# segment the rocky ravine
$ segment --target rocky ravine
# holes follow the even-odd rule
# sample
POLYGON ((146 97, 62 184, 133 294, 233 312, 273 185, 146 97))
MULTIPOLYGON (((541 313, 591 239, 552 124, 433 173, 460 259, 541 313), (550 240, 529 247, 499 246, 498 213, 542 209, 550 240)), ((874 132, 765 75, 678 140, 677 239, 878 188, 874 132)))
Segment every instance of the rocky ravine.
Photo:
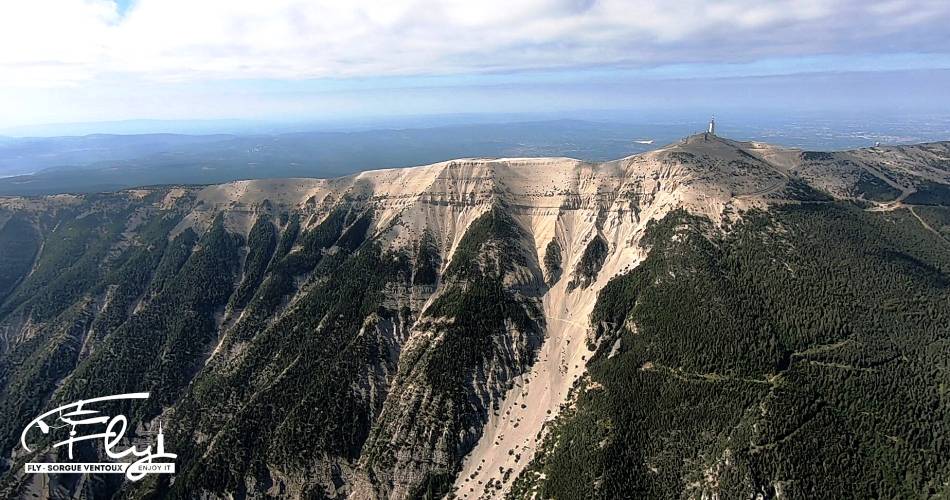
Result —
POLYGON ((640 242, 649 224, 680 208, 718 224, 737 220, 750 208, 851 199, 870 209, 883 210, 945 198, 950 180, 950 146, 946 143, 834 153, 808 153, 760 144, 740 143, 702 134, 653 152, 596 165, 566 158, 466 159, 413 168, 372 171, 333 180, 299 179, 244 181, 206 187, 145 188, 104 195, 0 200, 0 248, 16 248, 0 284, 0 407, 9 418, 0 429, 4 496, 80 497, 143 492, 174 496, 409 498, 453 493, 460 498, 503 497, 532 457, 549 421, 558 415, 593 354, 589 318, 601 289, 615 276, 636 267, 649 253, 640 242), (131 410, 145 421, 165 420, 182 457, 174 483, 153 479, 135 487, 93 478, 48 483, 19 473, 25 456, 14 451, 19 428, 50 401, 91 397, 103 390, 151 390, 160 400, 131 410))

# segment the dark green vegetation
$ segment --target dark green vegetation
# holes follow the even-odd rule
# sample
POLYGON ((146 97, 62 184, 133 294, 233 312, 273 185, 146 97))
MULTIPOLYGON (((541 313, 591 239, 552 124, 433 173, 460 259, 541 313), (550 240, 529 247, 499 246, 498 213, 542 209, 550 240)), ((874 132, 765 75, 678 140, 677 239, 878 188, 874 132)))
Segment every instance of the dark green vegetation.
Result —
MULTIPOLYGON (((504 418, 501 402, 531 367, 545 334, 544 300, 550 286, 587 289, 585 296, 553 294, 550 306, 585 310, 605 262, 625 250, 621 234, 643 234, 639 223, 660 199, 646 181, 632 180, 622 201, 600 186, 590 197, 568 191, 556 208, 588 212, 548 214, 573 225, 555 228, 561 244, 530 233, 536 217, 506 185, 493 183, 491 206, 396 199, 395 204, 417 212, 397 214, 368 178, 328 181, 332 193, 262 199, 269 183, 208 189, 164 187, 109 194, 0 200, 0 455, 10 457, 25 422, 58 403, 107 394, 149 391, 153 397, 113 408, 146 427, 162 421, 168 448, 178 455, 176 476, 156 475, 134 485, 116 477, 69 477, 47 485, 58 495, 86 498, 292 497, 297 498, 441 498, 451 490, 465 455, 476 445, 491 417, 504 418), (604 205, 626 203, 618 218, 604 205)), ((782 176, 748 154, 734 164, 673 150, 669 162, 686 161, 710 182, 721 182, 718 169, 761 178, 770 211, 741 213, 727 203, 723 228, 681 211, 649 226, 642 243, 651 249, 645 262, 603 288, 591 318, 589 373, 514 492, 560 498, 785 497, 911 497, 948 495, 948 372, 950 213, 941 204, 879 206, 872 201, 894 195, 874 177, 851 186, 870 153, 842 153, 853 165, 826 164, 819 154, 802 178, 782 176), (824 186, 854 203, 835 202, 812 185, 824 186)), ((942 200, 942 192, 919 180, 939 177, 949 157, 946 144, 907 149, 904 167, 881 174, 942 200), (915 175, 918 157, 933 175, 915 175)), ((0 461, 0 498, 29 495, 22 462, 49 458, 40 452, 0 461)), ((473 491, 503 488, 515 472, 485 463, 503 479, 464 484, 473 491)), ((657 174, 657 190, 688 188, 676 175, 657 174)), ((509 457, 523 465, 534 458, 508 447, 509 457)), ((97 449, 81 446, 83 461, 99 461, 97 449)), ((613 181, 621 162, 603 166, 613 181)))
POLYGON ((950 242, 950 207, 926 206, 912 207, 914 215, 915 214, 932 229, 950 242))
POLYGON ((429 334, 428 339, 404 350, 399 362, 399 370, 393 383, 394 391, 363 453, 370 469, 385 475, 387 468, 407 460, 398 455, 403 448, 391 444, 408 442, 427 453, 434 448, 441 460, 433 464, 411 465, 424 480, 412 485, 408 495, 414 498, 441 498, 448 493, 463 458, 475 444, 492 408, 486 405, 485 393, 490 393, 495 401, 508 389, 512 378, 529 369, 540 343, 544 325, 539 298, 544 290, 536 260, 532 262, 523 249, 524 232, 508 214, 504 206, 496 206, 472 223, 461 240, 442 279, 444 289, 436 298, 415 327, 429 334), (505 278, 523 268, 531 269, 538 283, 524 283, 522 288, 506 287, 505 278), (397 419, 407 402, 414 411, 409 430, 402 428, 404 421, 397 419), (437 444, 431 436, 439 436, 437 444))
MULTIPOLYGON (((468 397, 465 393, 466 380, 476 368, 487 363, 484 357, 502 354, 491 352, 495 342, 506 338, 506 324, 511 324, 520 331, 538 336, 540 332, 535 320, 541 315, 535 304, 526 301, 504 286, 503 277, 515 267, 527 264, 519 245, 524 233, 501 209, 496 208, 473 222, 457 249, 444 278, 453 283, 435 301, 428 312, 429 316, 436 318, 456 318, 455 322, 445 327, 445 336, 442 345, 432 353, 426 363, 425 378, 436 391, 461 397, 456 403, 461 414, 484 418, 485 408, 468 408, 468 397)), ((519 353, 527 356, 504 365, 525 368, 530 365, 533 349, 519 353)), ((462 422, 462 428, 473 423, 462 422)))
POLYGON ((706 221, 677 212, 649 228, 645 243, 653 247, 646 261, 627 274, 614 279, 601 292, 591 320, 597 327, 598 348, 575 407, 561 416, 538 457, 518 480, 513 497, 529 497, 532 490, 550 498, 669 498, 718 494, 728 499, 754 493, 791 498, 910 498, 947 495, 950 475, 950 362, 950 245, 922 226, 907 210, 872 214, 846 205, 824 204, 773 208, 769 213, 751 212, 724 234, 715 233, 706 221))
POLYGON ((119 238, 125 223, 124 213, 106 212, 79 216, 75 212, 58 224, 52 232, 49 244, 45 246, 36 264, 36 268, 0 307, 0 316, 4 316, 20 308, 29 309, 38 322, 53 318, 74 302, 83 293, 96 285, 101 276, 100 262, 106 258, 111 246, 119 238))
POLYGON ((428 476, 424 482, 414 491, 408 497, 413 500, 439 500, 444 498, 451 491, 454 480, 454 476, 451 474, 442 473, 428 476))
POLYGON ((438 276, 440 270, 441 260, 438 247, 433 236, 428 230, 424 230, 421 240, 418 245, 413 274, 413 285, 423 285, 434 286, 437 284, 438 276))
POLYGON ((275 229, 273 223, 264 217, 257 219, 248 236, 248 253, 244 265, 244 276, 241 283, 231 298, 232 308, 244 308, 252 297, 254 292, 262 281, 267 267, 277 245, 275 229))
POLYGON ((902 193, 900 190, 893 187, 878 177, 869 173, 862 169, 860 172, 859 177, 855 186, 855 194, 869 200, 880 202, 886 202, 896 200, 902 193))
POLYGON ((138 421, 147 421, 157 415, 163 407, 173 404, 200 367, 216 335, 215 313, 221 310, 231 294, 238 261, 238 249, 242 242, 224 229, 223 222, 219 217, 200 239, 195 249, 177 272, 138 314, 134 314, 106 337, 98 348, 81 364, 58 394, 60 401, 67 402, 87 397, 90 393, 115 394, 143 391, 153 392, 153 396, 129 416, 138 421))
POLYGON ((803 161, 831 161, 835 159, 834 153, 830 152, 816 151, 806 151, 801 153, 801 157, 803 161))
MULTIPOLYGON (((200 377, 177 411, 177 420, 185 423, 174 427, 181 459, 181 475, 171 495, 187 498, 196 486, 217 492, 241 490, 246 476, 266 478, 266 464, 277 464, 286 473, 307 469, 327 457, 352 461, 358 457, 364 440, 386 394, 361 393, 357 391, 377 369, 393 369, 391 325, 405 321, 396 310, 383 307, 383 291, 388 283, 409 283, 409 263, 403 256, 383 253, 373 243, 361 247, 352 241, 353 246, 319 259, 311 277, 313 286, 272 326, 259 332, 242 348, 241 363, 235 370, 220 363, 200 377), (198 434, 214 435, 215 443, 210 449, 191 440, 198 434), (239 407, 232 407, 234 400, 247 402, 239 407)), ((245 313, 246 318, 269 312, 255 310, 270 301, 258 301, 256 296, 245 313)), ((320 473, 340 477, 328 467, 320 473)), ((271 293, 267 287, 257 293, 271 293)), ((337 233, 341 241, 348 235, 337 233)), ((373 379, 383 387, 386 382, 373 379)))
POLYGON ((903 201, 908 204, 931 205, 950 206, 950 186, 928 181, 922 181, 917 186, 915 192, 910 195, 903 201))
POLYGON ((561 249, 556 239, 552 239, 545 248, 544 264, 546 275, 546 282, 550 287, 559 280, 563 271, 562 266, 562 256, 561 249))
MULTIPOLYGON (((175 208, 159 209, 151 203, 165 195, 161 190, 142 201, 125 194, 90 196, 78 204, 64 205, 35 218, 5 214, 0 232, 9 285, 19 285, 0 306, 0 327, 18 333, 27 319, 43 321, 31 332, 0 352, 0 454, 8 457, 25 423, 54 403, 104 395, 149 391, 151 399, 117 406, 132 422, 149 422, 174 404, 176 418, 165 421, 167 444, 179 454, 179 479, 170 491, 166 476, 137 485, 142 493, 188 497, 198 488, 221 493, 243 489, 247 478, 262 478, 268 464, 279 464, 287 474, 324 464, 325 479, 302 494, 319 496, 342 479, 333 459, 354 463, 386 395, 387 373, 395 371, 398 334, 403 335, 412 318, 409 309, 384 300, 388 285, 410 286, 414 267, 429 272, 421 281, 434 281, 438 254, 429 239, 424 262, 413 264, 406 255, 384 251, 366 238, 373 211, 344 203, 320 215, 323 222, 302 231, 298 214, 259 215, 246 240, 226 230, 224 216, 219 214, 201 234, 189 228, 175 234, 171 232, 184 215, 175 208), (48 232, 34 271, 25 279, 41 241, 38 227, 48 232), (218 337, 224 323, 231 327, 226 341, 218 337), (298 299, 290 307, 288 299, 299 291, 298 299)), ((16 490, 19 479, 6 475, 0 493, 16 490)), ((96 494, 107 496, 122 483, 111 482, 96 494)))
POLYGON ((832 198, 826 194, 812 187, 800 179, 794 178, 789 178, 786 182, 785 187, 768 196, 784 200, 791 200, 805 202, 827 202, 832 201, 832 198))
MULTIPOLYGON (((178 454, 176 480, 154 475, 139 484, 101 483, 97 494, 120 493, 146 497, 193 498, 195 490, 224 495, 238 491, 267 491, 279 475, 281 488, 299 487, 295 493, 309 498, 344 494, 361 459, 384 472, 399 460, 383 438, 420 439, 442 432, 446 463, 425 464, 405 490, 433 498, 448 489, 461 459, 474 444, 490 410, 475 391, 490 391, 496 400, 513 377, 530 366, 544 327, 537 297, 545 290, 535 258, 524 255, 525 234, 500 205, 476 221, 464 235, 444 276, 440 275, 441 255, 434 236, 428 233, 405 251, 385 250, 369 236, 374 210, 349 199, 314 214, 318 223, 303 228, 299 213, 275 214, 272 206, 257 215, 246 239, 227 230, 227 215, 219 214, 206 224, 173 232, 184 213, 115 195, 91 197, 90 203, 65 207, 45 224, 52 228, 34 270, 3 303, 3 326, 19 332, 26 317, 45 319, 37 334, 19 339, 0 359, 0 409, 6 417, 0 424, 0 453, 9 454, 24 424, 50 404, 103 395, 150 391, 150 400, 119 404, 115 409, 137 423, 163 418, 167 446, 178 454), (403 416, 381 417, 393 382, 401 392, 409 381, 419 382, 432 399, 416 401, 432 418, 412 418, 410 435, 403 435, 403 416), (410 290, 424 298, 441 282, 448 283, 422 319, 421 328, 439 332, 440 341, 400 357, 400 350, 420 312, 410 290), (528 266, 536 279, 515 290, 506 285, 504 279, 528 266), (471 379, 492 370, 491 384, 472 386, 471 379)), ((6 219, 11 242, 19 242, 39 220, 6 219)), ((0 493, 21 488, 21 479, 7 474, 0 493)), ((19 268, 32 265, 33 257, 24 250, 19 268)), ((390 483, 370 477, 383 490, 390 483)), ((398 398, 391 411, 402 412, 398 398)))
POLYGON ((604 263, 608 253, 608 244, 598 232, 592 239, 585 249, 577 266, 574 273, 574 277, 567 287, 568 292, 578 287, 585 288, 595 282, 598 274, 604 263))
MULTIPOLYGON (((93 196, 84 210, 66 206, 34 218, 22 212, 9 220, 3 234, 12 227, 36 239, 29 246, 40 246, 38 226, 47 230, 34 271, 0 304, 0 328, 14 333, 29 319, 34 326, 28 339, 0 348, 0 407, 0 453, 8 455, 21 426, 45 407, 54 390, 58 388, 56 400, 82 395, 124 392, 121 385, 131 381, 122 375, 123 366, 140 376, 144 368, 158 368, 152 361, 155 351, 140 351, 141 342, 159 338, 150 336, 153 330, 163 330, 156 317, 143 314, 138 328, 126 321, 134 304, 148 292, 165 298, 168 310, 160 315, 180 321, 178 335, 189 335, 194 325, 181 308, 189 295, 200 294, 208 282, 213 285, 221 269, 207 270, 214 262, 201 266, 185 252, 171 265, 175 244, 167 242, 168 233, 180 218, 175 212, 136 207, 139 203, 122 194, 93 196), (179 269, 187 259, 193 264, 181 275, 179 269), (100 372, 114 360, 117 371, 100 372), (143 219, 142 223, 129 232, 131 222, 143 219), (84 391, 85 384, 96 385, 95 391, 84 391)), ((187 377, 184 365, 168 359, 163 373, 187 377)), ((146 389, 170 383, 171 379, 139 380, 146 389)), ((171 345, 166 347, 182 357, 189 349, 171 345)), ((179 338, 179 344, 192 344, 192 338, 179 338)), ((34 251, 25 251, 20 265, 29 267, 24 255, 34 251)), ((212 251, 213 241, 207 240, 208 250, 212 251)), ((4 248, 18 249, 17 244, 4 248)))
MULTIPOLYGON (((878 165, 872 170, 852 155, 853 152, 838 153, 826 152, 803 152, 801 156, 803 169, 820 175, 829 172, 839 172, 845 175, 854 177, 846 195, 851 198, 881 203, 890 202, 896 200, 903 194, 903 190, 896 187, 898 173, 894 174, 886 165, 878 165)), ((813 189, 799 180, 793 178, 789 180, 794 190, 801 189, 811 192, 809 197, 793 196, 789 198, 805 201, 830 201, 829 197, 813 189)))
POLYGON ((0 303, 30 270, 39 247, 39 236, 28 220, 18 216, 13 216, 0 226, 0 303))

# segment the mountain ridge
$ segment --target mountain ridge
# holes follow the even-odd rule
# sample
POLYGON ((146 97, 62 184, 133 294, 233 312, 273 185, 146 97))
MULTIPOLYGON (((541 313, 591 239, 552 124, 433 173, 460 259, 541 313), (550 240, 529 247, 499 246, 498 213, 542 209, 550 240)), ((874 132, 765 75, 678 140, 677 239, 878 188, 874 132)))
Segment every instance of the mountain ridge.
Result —
MULTIPOLYGON (((454 491, 460 499, 515 494, 515 480, 531 469, 555 423, 589 381, 588 364, 621 348, 615 329, 638 330, 637 319, 594 323, 607 303, 604 289, 657 259, 650 249, 722 234, 776 212, 776 227, 798 207, 825 206, 857 218, 900 212, 915 202, 928 207, 924 238, 942 234, 940 206, 950 204, 950 142, 817 154, 699 134, 657 150, 599 164, 566 158, 460 159, 413 168, 374 170, 335 179, 282 179, 239 181, 203 187, 145 187, 104 194, 0 199, 0 242, 21 241, 7 276, 0 276, 0 405, 18 418, 30 414, 22 399, 38 391, 51 400, 88 394, 91 388, 149 389, 161 394, 158 405, 133 408, 147 423, 163 419, 183 458, 175 485, 158 478, 133 490, 92 480, 46 486, 9 470, 0 486, 4 492, 59 497, 141 493, 184 498, 196 490, 211 498, 228 494, 373 498, 426 498, 454 491), (672 230, 665 241, 655 236, 669 220, 702 228, 688 238, 672 230), (207 297, 193 291, 204 282, 217 284, 207 297), (138 339, 148 339, 155 354, 139 352, 138 339), (45 370, 24 370, 24 359, 45 370), (116 380, 110 368, 130 375, 116 380)), ((0 441, 3 454, 11 452, 10 441, 0 441)))

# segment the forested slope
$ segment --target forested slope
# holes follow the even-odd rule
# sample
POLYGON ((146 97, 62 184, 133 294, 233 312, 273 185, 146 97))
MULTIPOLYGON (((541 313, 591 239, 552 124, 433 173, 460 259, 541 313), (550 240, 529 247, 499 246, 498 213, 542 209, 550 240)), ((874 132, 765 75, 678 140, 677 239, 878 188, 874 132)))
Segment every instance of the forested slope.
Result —
MULTIPOLYGON (((206 186, 159 186, 80 196, 0 198, 0 496, 7 498, 485 498, 920 497, 948 495, 950 434, 947 398, 950 319, 950 144, 814 153, 700 135, 646 154, 598 164, 563 158, 467 159, 405 169, 372 171, 337 179, 275 179, 206 186), (24 462, 65 460, 43 440, 29 453, 18 445, 22 428, 44 410, 79 399, 138 391, 150 391, 150 399, 116 404, 142 437, 163 428, 167 447, 178 455, 177 472, 128 483, 118 475, 24 474, 24 462)), ((83 444, 76 450, 84 461, 99 461, 103 451, 83 444)))
POLYGON ((546 439, 544 449, 521 478, 511 498, 606 498, 737 497, 751 494, 787 498, 902 498, 950 494, 950 411, 947 391, 950 381, 950 246, 920 225, 906 209, 873 214, 843 204, 792 205, 744 214, 741 221, 718 233, 704 220, 679 211, 652 225, 644 242, 651 247, 650 256, 633 271, 613 279, 600 293, 592 318, 598 347, 574 406, 561 416, 546 439))

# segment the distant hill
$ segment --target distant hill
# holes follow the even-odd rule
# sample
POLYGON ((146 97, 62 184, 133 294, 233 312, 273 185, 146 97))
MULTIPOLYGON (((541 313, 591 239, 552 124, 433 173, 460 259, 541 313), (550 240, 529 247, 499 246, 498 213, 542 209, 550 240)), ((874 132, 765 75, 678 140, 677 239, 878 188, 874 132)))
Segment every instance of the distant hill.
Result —
MULTIPOLYGON (((695 131, 691 121, 662 125, 653 124, 562 119, 500 123, 466 123, 451 125, 380 128, 250 135, 191 135, 169 134, 123 135, 100 134, 76 137, 0 138, 0 196, 103 192, 132 187, 165 184, 212 184, 236 180, 289 177, 334 177, 366 170, 426 164, 462 157, 539 157, 562 156, 588 161, 604 161, 650 150, 684 137, 695 131)), ((884 135, 867 133, 864 122, 851 123, 835 134, 827 131, 827 122, 799 123, 772 126, 748 120, 725 123, 737 135, 796 147, 838 149, 874 144, 878 139, 887 142, 911 142, 916 137, 946 137, 939 127, 915 134, 893 124, 884 135)))
POLYGON ((594 161, 600 161, 644 151, 651 147, 632 141, 648 133, 667 142, 686 133, 682 126, 651 127, 566 120, 540 122, 446 126, 431 128, 356 131, 350 132, 315 132, 246 136, 196 136, 161 134, 121 136, 117 135, 19 139, 0 145, 0 176, 0 195, 32 195, 107 191, 136 186, 163 184, 209 184, 244 179, 284 177, 332 177, 375 168, 401 167, 469 156, 569 156, 594 161))

